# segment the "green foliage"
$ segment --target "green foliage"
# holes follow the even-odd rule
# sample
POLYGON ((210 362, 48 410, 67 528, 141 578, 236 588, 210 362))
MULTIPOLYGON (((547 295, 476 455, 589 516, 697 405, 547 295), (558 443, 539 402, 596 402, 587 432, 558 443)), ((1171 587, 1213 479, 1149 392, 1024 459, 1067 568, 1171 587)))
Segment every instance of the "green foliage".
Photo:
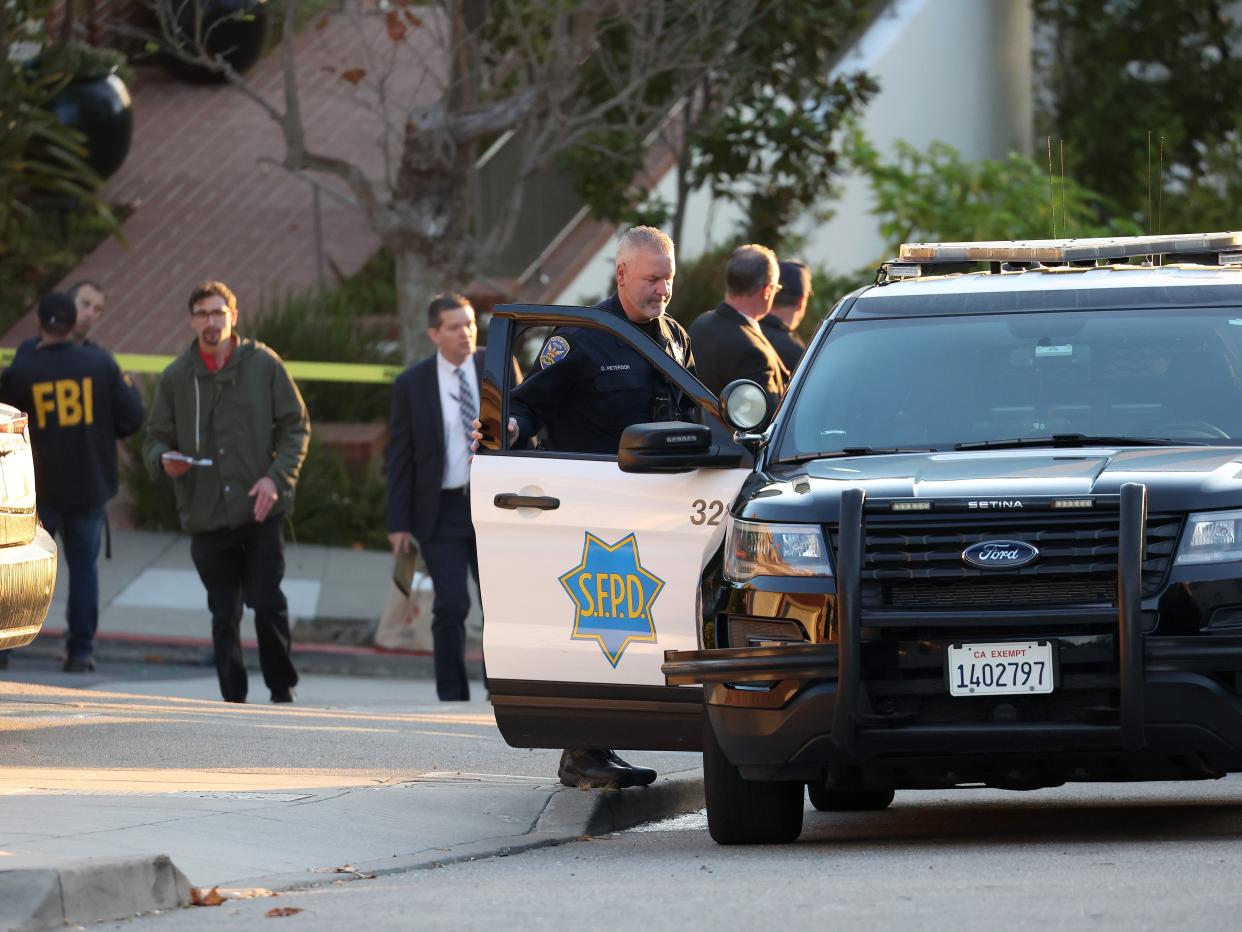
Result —
POLYGON ((701 314, 715 307, 723 300, 726 262, 735 245, 731 244, 714 248, 689 261, 678 264, 674 284, 673 294, 666 312, 687 328, 701 314))
MULTIPOLYGON (((738 202, 747 220, 740 238, 783 248, 788 226, 828 192, 839 170, 840 131, 846 119, 858 112, 877 88, 870 76, 859 74, 828 78, 835 59, 875 5, 869 0, 774 0, 753 6, 753 16, 735 36, 724 31, 745 3, 722 4, 718 24, 703 30, 700 40, 704 48, 726 42, 731 48, 688 94, 668 76, 647 86, 643 104, 667 114, 680 103, 672 122, 680 132, 669 133, 683 183, 677 205, 667 205, 633 183, 647 160, 649 140, 634 124, 634 107, 613 109, 584 143, 564 154, 558 163, 597 217, 623 222, 662 222, 673 216, 674 237, 679 236, 685 194, 706 184, 716 198, 738 202)), ((583 95, 587 101, 607 99, 612 85, 603 53, 586 62, 583 95)), ((614 59, 632 37, 620 30, 602 33, 601 46, 614 59)), ((671 16, 689 9, 689 5, 673 3, 671 16)))
POLYGON ((851 159, 870 180, 882 233, 894 248, 902 242, 1049 238, 1054 235, 1080 237, 1135 234, 1134 225, 1121 219, 1109 219, 1116 214, 1105 199, 1068 178, 1057 177, 1050 183, 1046 166, 1012 152, 1005 160, 965 161, 953 147, 934 142, 925 153, 899 140, 892 160, 886 161, 858 134, 851 145, 851 159))
MULTIPOLYGON (((119 221, 97 194, 101 182, 84 161, 83 135, 59 122, 44 107, 68 80, 68 73, 40 71, 21 62, 13 54, 0 55, 0 327, 8 327, 56 277, 74 265, 81 248, 91 249, 104 235, 119 234, 119 221)), ((38 20, 42 8, 21 1, 0 3, 0 50, 23 41, 31 55, 43 55, 38 20)))
MULTIPOLYGON (((119 465, 119 477, 130 498, 130 517, 136 527, 156 531, 180 531, 180 523, 171 481, 164 477, 153 479, 148 473, 142 457, 142 449, 146 436, 145 423, 144 427, 124 441, 125 454, 119 465)), ((158 379, 152 378, 145 381, 146 408, 149 412, 158 379)))
POLYGON ((1154 206, 1153 229, 1162 232, 1223 231, 1237 229, 1239 225, 1239 207, 1242 203, 1242 116, 1238 116, 1230 130, 1217 137, 1205 140, 1195 148, 1199 154, 1199 168, 1193 172, 1182 172, 1167 178, 1154 206))
MULTIPOLYGON (((1158 176, 1162 136, 1165 192, 1160 226, 1167 232, 1236 228, 1238 200, 1225 205, 1205 195, 1196 205, 1206 209, 1206 217, 1183 209, 1178 196, 1210 172, 1216 176, 1200 190, 1235 190, 1242 165, 1236 158, 1236 133, 1242 83, 1242 16, 1225 0, 1033 0, 1034 15, 1049 40, 1037 46, 1036 65, 1045 90, 1038 122, 1040 134, 1064 140, 1066 168, 1086 186, 1101 193, 1119 212, 1142 221, 1143 230, 1158 226, 1148 210, 1149 167, 1153 193, 1161 185, 1158 176)), ((1151 213, 1155 212, 1161 195, 1152 193, 1151 213)))
MULTIPOLYGON (((278 298, 250 320, 246 320, 244 308, 240 328, 248 335, 265 342, 286 359, 302 361, 339 362, 400 365, 400 353, 389 332, 395 327, 395 297, 390 259, 380 256, 338 288, 319 294, 312 292, 278 298)), ((390 386, 374 384, 304 381, 299 384, 313 421, 382 421, 388 414, 390 386)))
POLYGON ((690 188, 706 183, 715 197, 739 202, 747 219, 741 238, 783 249, 788 226, 830 191, 839 170, 841 131, 851 117, 856 116, 879 87, 871 76, 861 73, 829 78, 835 59, 862 24, 873 4, 865 0, 776 0, 761 6, 762 14, 743 33, 733 54, 725 60, 726 72, 710 77, 698 102, 690 104, 692 119, 688 134, 690 188))
POLYGON ((128 84, 133 78, 126 54, 114 49, 94 46, 77 40, 72 40, 47 46, 38 56, 37 69, 39 74, 53 78, 98 78, 115 72, 128 84))
POLYGON ((378 461, 371 461, 362 480, 351 478, 340 455, 312 440, 299 482, 292 520, 291 539, 300 543, 312 543, 330 546, 360 546, 369 549, 387 549, 386 487, 378 461))

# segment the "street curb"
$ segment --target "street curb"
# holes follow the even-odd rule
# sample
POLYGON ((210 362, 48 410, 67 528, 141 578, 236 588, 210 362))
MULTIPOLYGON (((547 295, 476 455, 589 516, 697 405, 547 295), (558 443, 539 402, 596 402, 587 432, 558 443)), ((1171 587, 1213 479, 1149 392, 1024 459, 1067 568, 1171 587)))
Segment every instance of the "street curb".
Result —
POLYGON ((259 877, 228 884, 220 892, 227 897, 229 890, 259 888, 282 893, 350 881, 444 867, 448 865, 511 855, 620 831, 642 824, 701 809, 705 806, 700 770, 677 772, 648 787, 625 790, 583 790, 561 787, 551 790, 539 816, 525 833, 450 846, 348 865, 352 870, 328 873, 311 871, 259 877))
POLYGON ((190 903, 190 884, 166 854, 122 859, 95 858, 72 862, 57 867, 0 870, 0 932, 31 932, 101 921, 123 919, 155 910, 175 909, 190 903))

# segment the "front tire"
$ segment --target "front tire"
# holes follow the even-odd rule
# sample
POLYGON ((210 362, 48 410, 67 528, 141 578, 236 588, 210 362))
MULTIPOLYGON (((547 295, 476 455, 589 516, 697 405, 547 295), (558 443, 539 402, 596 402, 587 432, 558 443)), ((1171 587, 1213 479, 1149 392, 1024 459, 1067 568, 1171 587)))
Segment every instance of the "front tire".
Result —
POLYGON ((862 788, 852 789, 830 788, 818 783, 808 783, 807 788, 809 800, 816 810, 828 812, 845 811, 876 811, 885 809, 892 803, 895 795, 894 790, 890 788, 862 788))
POLYGON ((802 783, 752 781, 742 778, 737 767, 730 763, 721 749, 710 724, 706 728, 703 753, 704 787, 710 836, 720 845, 778 844, 795 841, 801 833, 804 809, 802 783))

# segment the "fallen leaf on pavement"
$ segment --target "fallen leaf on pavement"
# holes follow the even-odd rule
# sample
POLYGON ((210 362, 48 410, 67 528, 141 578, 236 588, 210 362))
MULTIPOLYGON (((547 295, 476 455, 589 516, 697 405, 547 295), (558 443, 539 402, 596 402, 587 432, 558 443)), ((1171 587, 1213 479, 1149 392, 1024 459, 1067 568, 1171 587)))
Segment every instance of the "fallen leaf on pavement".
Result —
POLYGON ((228 888, 222 896, 227 899, 237 899, 260 898, 273 897, 279 895, 266 888, 228 888))
POLYGON ((303 908, 293 907, 277 907, 268 910, 264 915, 269 918, 275 918, 295 915, 303 911, 303 908))
POLYGON ((225 897, 220 894, 218 886, 206 890, 195 887, 191 887, 191 899, 192 905, 199 906, 217 906, 225 902, 225 897))

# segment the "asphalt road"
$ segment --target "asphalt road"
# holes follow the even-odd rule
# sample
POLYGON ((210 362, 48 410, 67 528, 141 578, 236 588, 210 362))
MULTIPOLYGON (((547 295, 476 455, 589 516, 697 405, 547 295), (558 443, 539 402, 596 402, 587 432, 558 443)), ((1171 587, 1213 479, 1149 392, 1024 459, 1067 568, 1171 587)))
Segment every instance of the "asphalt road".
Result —
POLYGON ((271 929, 270 909, 301 910, 286 921, 296 930, 483 929, 587 928, 593 930, 795 928, 971 930, 1152 929, 1236 930, 1242 905, 1242 777, 1205 783, 1075 786, 1023 794, 984 790, 900 794, 888 812, 830 815, 809 810, 802 840, 786 847, 721 848, 710 840, 701 814, 617 835, 500 858, 155 916, 107 926, 124 932, 271 929))
MULTIPOLYGON (((440 703, 430 680, 303 675, 294 706, 271 705, 260 675, 251 672, 248 705, 221 703, 214 671, 206 667, 147 664, 111 665, 92 674, 63 674, 52 660, 23 660, 22 665, 0 673, 0 765, 51 767, 164 767, 197 768, 284 767, 339 770, 353 767, 396 778, 429 770, 541 776, 555 775, 559 750, 509 748, 500 736, 480 682, 474 682, 471 702, 440 703)), ((657 767, 685 767, 687 754, 639 754, 633 757, 657 767)))

